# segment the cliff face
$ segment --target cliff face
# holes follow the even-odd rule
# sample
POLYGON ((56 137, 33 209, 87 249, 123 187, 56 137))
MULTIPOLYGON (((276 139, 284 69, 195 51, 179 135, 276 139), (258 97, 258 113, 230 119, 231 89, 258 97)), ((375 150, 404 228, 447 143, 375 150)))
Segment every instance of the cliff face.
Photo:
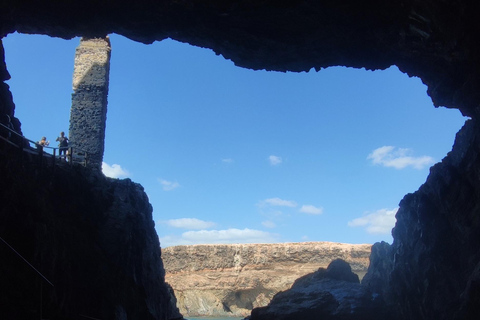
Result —
POLYGON ((390 256, 393 262, 389 275, 391 286, 387 289, 389 302, 402 305, 398 312, 402 318, 431 319, 477 319, 480 314, 480 202, 480 127, 477 121, 468 121, 457 135, 454 148, 442 162, 433 166, 426 182, 415 193, 406 195, 400 203, 400 208, 397 214, 397 223, 393 231, 394 241, 392 245, 390 256))
POLYGON ((400 207, 397 213, 397 222, 393 232, 394 241, 392 245, 380 244, 373 245, 370 268, 364 279, 364 284, 374 292, 380 294, 401 319, 477 319, 480 312, 480 233, 480 145, 480 127, 477 121, 469 120, 457 135, 453 150, 439 163, 432 167, 426 182, 415 193, 406 195, 400 203, 400 207))
POLYGON ((255 308, 252 312, 250 320, 295 320, 299 319, 310 320, 320 319, 325 320, 361 320, 388 319, 392 320, 396 319, 395 315, 388 312, 379 299, 375 299, 365 286, 361 286, 357 275, 352 272, 349 264, 340 259, 331 262, 327 269, 320 269, 295 281, 290 289, 276 294, 268 306, 260 308, 255 308))
POLYGON ((350 263, 354 272, 363 277, 368 267, 371 245, 356 245, 322 242, 304 243, 256 244, 212 245, 200 245, 169 247, 161 250, 166 272, 166 280, 174 289, 180 312, 186 316, 247 316, 253 308, 267 305, 274 295, 280 291, 288 289, 298 278, 328 266, 332 260, 342 259, 350 263))
POLYGON ((0 297, 0 319, 83 319, 87 318, 106 319, 169 319, 181 317, 171 305, 170 291, 164 281, 164 271, 157 237, 151 215, 152 209, 141 186, 128 180, 113 180, 82 167, 57 167, 54 172, 51 167, 38 165, 30 159, 0 153, 0 203, 0 235, 3 240, 0 244, 0 286, 2 290, 0 297))

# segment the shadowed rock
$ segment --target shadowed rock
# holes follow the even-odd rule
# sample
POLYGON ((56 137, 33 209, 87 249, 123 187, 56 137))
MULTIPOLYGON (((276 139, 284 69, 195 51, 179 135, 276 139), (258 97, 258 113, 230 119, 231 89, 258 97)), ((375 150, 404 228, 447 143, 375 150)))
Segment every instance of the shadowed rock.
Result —
POLYGON ((360 285, 357 275, 351 272, 350 265, 341 259, 333 260, 326 270, 322 268, 314 273, 305 276, 297 280, 290 289, 276 294, 268 306, 254 309, 249 320, 269 320, 320 319, 324 320, 369 319, 386 319, 388 313, 366 287, 360 285))

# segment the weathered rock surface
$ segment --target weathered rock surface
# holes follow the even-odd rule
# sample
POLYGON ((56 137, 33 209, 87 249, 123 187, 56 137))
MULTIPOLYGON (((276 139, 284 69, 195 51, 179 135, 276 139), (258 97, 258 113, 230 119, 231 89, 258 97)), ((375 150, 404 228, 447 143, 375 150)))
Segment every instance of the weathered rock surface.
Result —
POLYGON ((358 276, 351 271, 350 265, 339 258, 331 262, 326 270, 322 268, 295 281, 290 290, 277 293, 268 306, 254 309, 249 320, 294 320, 301 319, 306 320, 310 319, 335 320, 354 320, 393 319, 382 306, 365 286, 360 285, 358 276))
POLYGON ((75 36, 102 37, 107 34, 116 33, 144 43, 170 38, 202 47, 206 47, 245 68, 284 71, 305 71, 339 65, 371 69, 383 69, 393 65, 412 76, 419 76, 428 86, 429 93, 435 104, 459 108, 466 114, 474 115, 480 98, 480 69, 477 64, 480 51, 478 17, 480 2, 470 0, 448 1, 420 0, 405 0, 389 1, 367 0, 362 1, 352 0, 337 1, 327 0, 284 1, 230 0, 167 0, 163 1, 135 0, 98 1, 86 0, 77 2, 65 1, 34 2, 26 0, 0 2, 0 38, 15 31, 42 34, 70 39, 75 36))
POLYGON ((174 289, 180 311, 185 316, 247 316, 253 308, 266 305, 276 293, 288 289, 298 278, 328 266, 332 260, 341 259, 348 261, 352 266, 354 271, 362 278, 368 267, 371 244, 358 245, 323 242, 310 242, 306 243, 256 244, 204 245, 180 246, 161 249, 166 272, 166 280, 174 289))
POLYGON ((400 203, 396 225, 392 232, 394 239, 391 250, 392 268, 389 274, 389 303, 402 306, 396 311, 404 319, 478 319, 480 312, 480 288, 478 273, 480 262, 480 129, 478 121, 468 121, 457 135, 453 150, 439 163, 432 167, 426 182, 415 193, 406 195, 400 203))
MULTIPOLYGON (((3 239, 0 243, 0 319, 163 319, 182 318, 172 303, 171 295, 165 282, 158 237, 154 229, 151 206, 141 186, 129 180, 114 180, 82 167, 71 168, 42 166, 10 150, 8 157, 0 151, 0 235, 3 239)), ((2 151, 9 150, 2 144, 2 151)))
POLYGON ((390 306, 401 319, 478 319, 480 312, 480 287, 479 283, 480 249, 480 183, 480 128, 477 121, 469 120, 457 135, 453 150, 439 163, 432 167, 426 182, 415 193, 406 195, 400 203, 396 225, 393 231, 394 241, 392 245, 376 244, 372 247, 371 265, 362 283, 382 298, 386 305, 390 306))

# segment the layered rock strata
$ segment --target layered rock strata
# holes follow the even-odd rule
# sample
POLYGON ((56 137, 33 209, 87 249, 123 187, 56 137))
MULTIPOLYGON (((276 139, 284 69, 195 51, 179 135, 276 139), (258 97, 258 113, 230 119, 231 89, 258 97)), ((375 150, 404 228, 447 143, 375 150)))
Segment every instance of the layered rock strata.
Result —
POLYGON ((186 316, 247 316, 253 308, 267 305, 273 296, 280 291, 286 290, 293 284, 295 280, 320 268, 326 268, 332 260, 343 259, 351 264, 354 272, 363 277, 368 267, 371 245, 358 245, 323 242, 311 242, 307 243, 255 244, 211 245, 178 246, 161 249, 166 272, 166 280, 174 289, 180 312, 186 316))

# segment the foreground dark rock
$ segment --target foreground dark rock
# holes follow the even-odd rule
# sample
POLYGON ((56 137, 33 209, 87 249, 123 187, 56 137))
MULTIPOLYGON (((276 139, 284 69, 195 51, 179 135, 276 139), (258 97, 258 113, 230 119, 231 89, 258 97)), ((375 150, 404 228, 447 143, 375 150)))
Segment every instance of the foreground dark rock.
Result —
POLYGON ((436 319, 478 319, 480 312, 479 268, 480 262, 480 131, 478 121, 468 121, 457 135, 453 150, 439 163, 432 167, 427 181, 415 193, 406 195, 400 203, 400 208, 397 214, 397 223, 393 231, 394 240, 391 253, 392 267, 389 277, 390 287, 386 288, 390 303, 401 307, 396 311, 404 319, 413 318, 436 319))
POLYGON ((64 167, 53 168, 32 163, 28 159, 0 154, 0 236, 48 280, 50 284, 3 242, 0 243, 0 319, 109 319, 167 319, 182 318, 175 306, 170 304, 171 298, 169 290, 164 281, 164 271, 157 237, 151 215, 152 209, 142 187, 129 180, 113 180, 79 166, 68 170, 64 167))
POLYGON ((426 182, 415 193, 406 195, 400 203, 396 225, 392 232, 394 237, 392 246, 382 243, 373 246, 370 267, 362 283, 375 293, 379 294, 401 319, 478 319, 480 312, 480 279, 479 275, 480 257, 480 206, 479 202, 480 188, 480 129, 477 121, 469 120, 457 135, 453 150, 439 163, 432 167, 426 182))
POLYGON ((377 295, 373 295, 366 287, 360 285, 358 276, 351 271, 350 265, 341 259, 333 260, 326 270, 322 268, 315 272, 298 279, 289 290, 281 292, 274 296, 271 302, 267 307, 255 308, 252 312, 250 320, 310 320, 335 320, 390 319, 394 319, 387 312, 382 301, 377 299, 377 295))

